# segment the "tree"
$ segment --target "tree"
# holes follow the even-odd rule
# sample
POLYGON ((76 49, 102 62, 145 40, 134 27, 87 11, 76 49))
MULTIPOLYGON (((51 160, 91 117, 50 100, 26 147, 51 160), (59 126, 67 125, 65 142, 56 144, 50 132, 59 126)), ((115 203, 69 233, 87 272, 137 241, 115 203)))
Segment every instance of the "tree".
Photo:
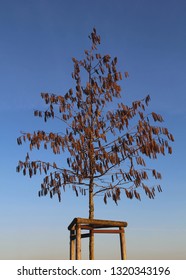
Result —
MULTIPOLYGON (((156 179, 161 179, 161 173, 146 166, 145 158, 156 159, 159 154, 172 153, 172 149, 168 142, 174 141, 173 135, 164 127, 153 124, 163 122, 162 116, 154 112, 150 113, 145 112, 150 100, 149 94, 144 99, 135 101, 129 106, 121 102, 117 103, 117 110, 108 109, 114 105, 117 99, 121 99, 121 89, 119 82, 122 78, 122 73, 117 70, 117 57, 112 58, 108 54, 102 55, 97 52, 97 48, 100 43, 100 38, 94 28, 89 38, 91 42, 90 50, 85 50, 85 58, 81 60, 72 59, 74 67, 72 78, 75 82, 75 89, 70 88, 66 94, 62 95, 41 93, 41 96, 48 107, 45 111, 35 110, 34 115, 44 118, 45 123, 50 119, 60 119, 64 124, 61 133, 52 132, 48 133, 40 130, 33 133, 22 133, 17 140, 19 146, 24 141, 28 141, 30 145, 30 151, 35 148, 40 149, 42 143, 46 150, 49 145, 55 155, 68 151, 67 162, 68 168, 57 164, 40 160, 31 160, 28 152, 25 161, 18 161, 17 172, 23 171, 24 176, 28 171, 30 178, 38 172, 45 173, 38 196, 45 196, 49 194, 51 198, 57 194, 61 202, 61 192, 67 185, 72 187, 76 194, 89 195, 89 218, 94 219, 94 197, 99 194, 103 194, 104 203, 107 203, 108 198, 112 198, 116 204, 120 198, 122 190, 129 199, 135 198, 141 200, 139 190, 143 190, 150 199, 154 199, 156 187, 159 192, 163 191, 160 185, 150 187, 146 182, 151 175, 156 179)), ((94 259, 94 240, 91 236, 89 248, 90 259, 94 259)), ((123 76, 129 77, 126 71, 123 76)))

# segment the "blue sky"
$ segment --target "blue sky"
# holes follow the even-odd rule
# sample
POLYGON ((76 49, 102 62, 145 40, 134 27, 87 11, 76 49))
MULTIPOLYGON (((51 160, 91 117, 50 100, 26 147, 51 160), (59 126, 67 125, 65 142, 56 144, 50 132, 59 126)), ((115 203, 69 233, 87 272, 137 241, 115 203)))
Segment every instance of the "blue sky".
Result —
MULTIPOLYGON (((28 149, 28 145, 17 146, 16 140, 21 131, 33 131, 39 129, 45 129, 58 128, 57 124, 50 123, 49 127, 39 119, 33 117, 33 109, 40 109, 43 105, 39 92, 65 93, 72 85, 71 73, 72 69, 72 57, 82 58, 83 50, 89 47, 88 35, 95 26, 102 39, 100 50, 103 54, 110 54, 118 57, 120 70, 129 72, 129 78, 122 83, 123 95, 126 102, 144 97, 149 93, 151 97, 150 109, 163 115, 165 124, 174 135, 173 155, 161 158, 153 162, 155 168, 159 169, 163 176, 161 183, 164 193, 157 193, 155 200, 150 200, 144 196, 141 202, 128 199, 123 196, 117 207, 111 200, 106 206, 100 197, 96 199, 96 218, 104 219, 123 220, 128 222, 128 227, 126 231, 128 259, 186 259, 186 210, 185 161, 186 153, 185 149, 186 97, 186 2, 181 0, 129 0, 69 1, 49 0, 5 0, 0 0, 0 104, 0 126, 1 130, 0 145, 1 163, 0 198, 0 259, 69 259, 69 233, 67 228, 74 216, 87 217, 88 213, 87 198, 80 197, 76 198, 72 190, 67 190, 62 197, 62 203, 58 203, 57 199, 39 198, 37 192, 42 178, 38 176, 31 179, 15 172, 18 160, 24 158, 28 149)), ((118 236, 96 236, 96 259, 119 259, 119 243, 118 236)), ((88 254, 86 249, 87 241, 83 241, 83 258, 87 258, 88 254)), ((40 153, 34 152, 32 157, 47 156, 40 153)), ((62 162, 66 159, 61 154, 62 162)), ((49 154, 49 159, 53 159, 49 154)))

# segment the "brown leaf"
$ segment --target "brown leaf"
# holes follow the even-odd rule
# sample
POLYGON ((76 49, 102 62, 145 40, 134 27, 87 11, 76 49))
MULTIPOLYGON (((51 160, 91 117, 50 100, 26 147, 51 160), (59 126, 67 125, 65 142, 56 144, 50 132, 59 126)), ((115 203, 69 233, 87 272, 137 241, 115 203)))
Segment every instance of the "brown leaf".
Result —
POLYGON ((126 79, 127 78, 129 77, 129 73, 127 72, 124 73, 126 79))

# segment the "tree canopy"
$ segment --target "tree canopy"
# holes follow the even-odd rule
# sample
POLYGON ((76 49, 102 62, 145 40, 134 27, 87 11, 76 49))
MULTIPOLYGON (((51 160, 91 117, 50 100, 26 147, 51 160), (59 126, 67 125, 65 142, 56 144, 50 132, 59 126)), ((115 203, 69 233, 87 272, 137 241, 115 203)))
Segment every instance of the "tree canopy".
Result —
POLYGON ((160 193, 162 189, 159 184, 151 186, 150 178, 161 179, 161 172, 147 166, 146 159, 156 159, 161 154, 172 153, 172 149, 169 143, 174 141, 173 135, 161 124, 163 120, 162 116, 154 112, 148 113, 147 108, 150 101, 149 95, 140 100, 134 101, 129 105, 125 104, 121 96, 122 90, 120 84, 121 79, 128 77, 128 72, 123 73, 117 70, 117 57, 111 58, 110 54, 102 55, 97 51, 101 40, 94 27, 89 37, 91 44, 90 50, 84 50, 84 58, 80 60, 72 58, 74 69, 71 77, 75 82, 75 87, 68 90, 65 94, 41 93, 41 97, 48 106, 47 110, 35 110, 34 115, 41 118, 46 122, 50 119, 59 119, 63 124, 60 132, 39 130, 32 132, 24 132, 17 140, 18 144, 28 141, 30 150, 39 149, 43 146, 46 150, 50 148, 55 155, 67 152, 66 163, 63 167, 64 156, 60 164, 39 160, 31 160, 28 152, 24 161, 19 161, 17 168, 18 172, 22 171, 24 175, 29 174, 30 178, 38 173, 45 173, 38 195, 43 196, 50 195, 51 199, 56 194, 61 202, 62 190, 70 185, 78 197, 79 193, 84 195, 89 194, 89 218, 94 218, 94 196, 102 193, 105 204, 110 197, 117 203, 123 193, 130 199, 135 198, 141 200, 140 191, 144 191, 149 198, 154 198, 156 188, 160 193), (112 108, 117 104, 116 109, 112 108))

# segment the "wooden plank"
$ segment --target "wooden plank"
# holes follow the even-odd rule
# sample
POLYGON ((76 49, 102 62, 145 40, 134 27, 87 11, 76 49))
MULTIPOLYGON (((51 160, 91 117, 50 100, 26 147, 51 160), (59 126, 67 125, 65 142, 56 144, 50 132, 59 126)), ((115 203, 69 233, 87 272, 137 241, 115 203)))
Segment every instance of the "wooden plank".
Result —
MULTIPOLYGON (((81 238, 85 238, 90 237, 90 234, 88 233, 83 233, 85 234, 81 234, 81 238)), ((76 240, 76 235, 73 235, 69 238, 72 240, 76 240)))
POLYGON ((77 221, 77 217, 76 219, 75 217, 68 227, 68 230, 75 229, 75 225, 77 221))
POLYGON ((86 230, 92 230, 93 228, 93 226, 86 225, 82 224, 84 225, 80 225, 81 229, 86 230))
POLYGON ((81 238, 85 238, 90 237, 90 233, 84 233, 86 234, 81 234, 81 238))
POLYGON ((115 224, 114 226, 107 225, 103 226, 105 225, 94 225, 96 224, 90 225, 84 225, 80 224, 81 229, 84 230, 100 229, 106 228, 105 229, 111 228, 109 229, 116 228, 115 224))
POLYGON ((88 219, 80 218, 76 218, 76 223, 80 224, 95 225, 105 226, 109 226, 114 227, 112 226, 120 227, 118 226, 125 227, 127 226, 127 222, 119 221, 104 220, 94 219, 88 219))
POLYGON ((121 227, 127 227, 127 222, 119 221, 104 220, 94 219, 78 218, 80 217, 76 218, 74 218, 70 225, 68 227, 69 230, 74 229, 76 224, 86 225, 88 226, 92 225, 94 227, 121 227))
POLYGON ((92 229, 93 233, 103 233, 114 234, 118 233, 116 234, 121 233, 122 233, 122 230, 100 230, 94 229, 93 231, 92 229))

